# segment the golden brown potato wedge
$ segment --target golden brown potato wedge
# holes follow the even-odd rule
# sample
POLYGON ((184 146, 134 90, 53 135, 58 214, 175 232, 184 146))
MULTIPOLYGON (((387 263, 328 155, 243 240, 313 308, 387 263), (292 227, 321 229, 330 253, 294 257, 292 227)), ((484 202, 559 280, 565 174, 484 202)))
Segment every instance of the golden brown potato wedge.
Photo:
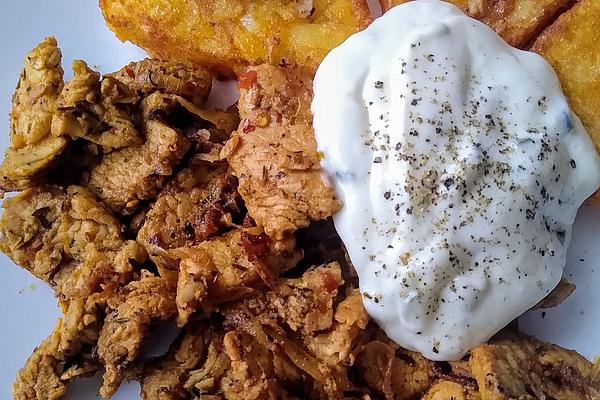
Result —
POLYGON ((149 52, 152 56, 171 60, 192 61, 226 73, 241 71, 246 66, 265 62, 295 64, 314 70, 328 51, 339 44, 351 34, 367 26, 372 19, 366 0, 264 0, 259 2, 250 0, 224 0, 202 1, 176 0, 100 0, 100 7, 109 26, 121 40, 129 40, 149 52))
POLYGON ((596 0, 581 0, 570 10, 562 15, 540 35, 531 49, 543 56, 554 68, 561 82, 564 91, 575 113, 579 116, 600 152, 600 2, 596 0))
MULTIPOLYGON (((461 9, 470 16, 484 22, 492 28, 511 45, 522 48, 530 44, 538 33, 557 15, 573 4, 574 0, 446 0, 461 9)), ((411 0, 380 0, 384 12, 396 5, 404 3, 411 0)))
MULTIPOLYGON (((575 112, 581 119, 596 146, 596 150, 600 151, 600 89, 600 48, 598 44, 600 40, 600 2, 593 0, 581 0, 571 9, 562 15, 540 35, 532 46, 532 50, 543 56, 554 68, 561 82, 563 90, 575 112)), ((596 192, 587 202, 600 204, 600 192, 596 192)))

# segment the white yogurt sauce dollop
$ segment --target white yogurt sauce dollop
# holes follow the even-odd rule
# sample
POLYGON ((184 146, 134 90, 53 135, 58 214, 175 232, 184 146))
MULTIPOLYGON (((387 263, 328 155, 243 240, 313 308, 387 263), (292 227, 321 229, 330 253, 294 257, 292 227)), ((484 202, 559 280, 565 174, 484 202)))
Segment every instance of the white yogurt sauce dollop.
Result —
POLYGON ((327 56, 316 73, 312 107, 317 144, 324 157, 322 164, 344 205, 333 219, 358 274, 366 309, 392 340, 433 360, 455 360, 488 338, 547 295, 560 280, 577 208, 600 186, 600 160, 591 141, 577 117, 571 112, 553 69, 538 55, 511 48, 485 25, 464 15, 459 9, 444 2, 422 0, 395 7, 362 32, 354 35, 327 56))

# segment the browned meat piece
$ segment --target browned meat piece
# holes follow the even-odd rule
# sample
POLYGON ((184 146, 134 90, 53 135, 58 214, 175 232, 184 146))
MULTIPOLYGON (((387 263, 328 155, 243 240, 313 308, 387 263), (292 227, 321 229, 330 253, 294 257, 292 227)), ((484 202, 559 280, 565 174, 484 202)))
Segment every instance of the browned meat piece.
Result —
POLYGON ((600 382, 594 379, 592 372, 593 365, 582 356, 573 351, 564 349, 554 345, 543 343, 524 335, 510 332, 506 332, 491 340, 488 344, 480 345, 472 351, 470 361, 471 369, 478 383, 482 400, 537 399, 561 399, 580 400, 600 398, 600 382))
POLYGON ((183 388, 183 383, 181 382, 183 375, 187 372, 185 368, 179 366, 178 360, 172 360, 170 359, 156 366, 154 363, 146 364, 144 368, 144 374, 141 380, 141 398, 144 400, 170 400, 185 399, 189 397, 183 388))
POLYGON ((12 389, 14 400, 61 400, 66 393, 68 384, 61 379, 62 371, 61 362, 53 356, 53 339, 53 335, 44 340, 34 351, 18 374, 12 389))
POLYGON ((203 368, 192 372, 185 388, 198 390, 202 393, 223 393, 224 398, 234 400, 259 399, 296 399, 290 394, 302 396, 304 382, 310 378, 301 371, 283 352, 272 345, 262 329, 258 327, 257 336, 242 330, 234 330, 226 333, 220 345, 222 351, 215 347, 209 346, 208 359, 203 368), (209 364, 208 360, 215 360, 209 364), (216 382, 213 377, 219 378, 216 382), (212 349, 215 354, 211 354, 212 349))
POLYGON ((333 321, 333 300, 337 294, 338 287, 343 283, 339 264, 334 262, 328 265, 308 270, 300 278, 283 280, 273 291, 266 294, 267 303, 293 331, 299 331, 305 335, 331 328, 333 321))
POLYGON ((353 362, 351 357, 351 353, 360 337, 366 328, 369 321, 369 317, 362 303, 362 296, 358 290, 353 290, 337 307, 335 311, 333 325, 329 331, 305 338, 305 340, 308 350, 316 357, 324 361, 330 366, 334 368, 351 366, 353 362))
POLYGON ((161 192, 156 201, 146 215, 144 223, 138 234, 138 241, 143 244, 156 263, 162 267, 174 270, 178 269, 178 262, 168 255, 169 250, 178 247, 193 247, 219 233, 229 226, 235 217, 239 220, 241 201, 236 190, 237 183, 234 177, 228 174, 226 163, 212 163, 200 160, 194 160, 191 166, 179 172, 173 180, 169 182, 161 192))
POLYGON ((556 307, 569 297, 576 289, 575 285, 570 282, 566 279, 562 278, 558 285, 542 300, 534 308, 551 308, 556 307))
POLYGON ((301 376, 291 363, 283 357, 273 353, 250 335, 233 330, 225 333, 216 328, 192 323, 185 330, 166 355, 146 366, 142 374, 142 398, 146 400, 155 399, 164 400, 196 398, 219 399, 284 399, 288 398, 282 386, 289 390, 294 388, 301 389, 300 386, 290 386, 290 371, 298 373, 293 382, 298 385, 301 376))
MULTIPOLYGON (((306 272, 300 278, 284 279, 265 295, 248 299, 243 302, 224 307, 226 326, 233 326, 243 344, 252 339, 257 347, 253 356, 249 355, 240 359, 240 370, 250 369, 255 371, 263 368, 274 372, 264 375, 244 375, 232 367, 228 372, 228 376, 234 381, 238 383, 234 392, 240 395, 234 399, 254 396, 258 393, 273 393, 273 396, 281 395, 281 389, 276 383, 286 382, 284 388, 288 390, 303 382, 311 387, 310 391, 318 394, 319 398, 337 399, 343 395, 344 391, 352 388, 341 362, 329 366, 327 360, 322 360, 310 354, 302 344, 302 335, 299 341, 285 331, 283 326, 290 328, 295 327, 298 333, 305 335, 305 341, 309 342, 313 338, 302 332, 326 333, 329 329, 343 335, 344 328, 333 324, 333 299, 336 295, 338 286, 342 284, 338 263, 333 263, 328 265, 314 268, 306 272), (252 367, 247 360, 254 360, 259 366, 252 367), (260 388, 259 392, 251 392, 250 388, 260 388), (273 381, 268 378, 273 375, 279 379, 273 381), (274 367, 265 367, 271 362, 274 367), (317 315, 321 315, 321 319, 317 320, 317 315)), ((345 349, 342 338, 341 342, 329 344, 341 351, 345 349)), ((337 316, 343 320, 347 303, 339 308, 340 312, 337 316)), ((317 338, 314 343, 314 349, 324 343, 317 343, 317 338)), ((239 357, 233 352, 230 356, 233 360, 239 357)), ((231 395, 225 392, 227 399, 231 395)), ((354 338, 347 338, 352 343, 354 338)))
POLYGON ((72 65, 74 76, 64 87, 56 102, 57 111, 52 123, 52 132, 54 136, 69 136, 73 138, 82 138, 103 146, 107 151, 133 145, 141 145, 142 139, 134 126, 129 113, 124 107, 137 99, 131 93, 120 93, 126 88, 119 88, 109 78, 100 84, 100 74, 90 69, 84 61, 76 60, 72 65))
POLYGON ((294 266, 302 255, 295 247, 295 241, 291 238, 280 241, 270 241, 266 242, 267 249, 263 259, 251 261, 244 247, 243 239, 246 234, 237 228, 220 236, 201 243, 194 247, 175 249, 171 250, 172 255, 180 258, 180 262, 177 286, 178 325, 184 325, 191 314, 202 308, 207 311, 220 304, 247 296, 265 284, 261 279, 263 273, 262 269, 266 269, 271 276, 276 276, 294 266))
POLYGON ((221 351, 216 348, 222 348, 222 335, 206 324, 189 324, 170 348, 166 355, 150 362, 143 367, 141 382, 141 395, 143 400, 173 400, 190 398, 190 392, 195 389, 202 393, 202 399, 210 389, 217 389, 218 380, 229 366, 229 358, 221 351))
POLYGON ((348 368, 354 364, 355 358, 354 350, 363 338, 369 318, 362 304, 362 298, 358 290, 353 290, 346 298, 339 303, 335 310, 333 323, 328 330, 316 332, 311 335, 304 336, 304 342, 308 352, 325 365, 330 372, 326 382, 321 390, 330 398, 337 398, 348 390, 354 388, 354 384, 350 381, 348 368))
POLYGON ((72 186, 65 190, 50 186, 29 189, 5 201, 4 206, 5 211, 0 219, 0 250, 11 257, 13 261, 39 278, 48 282, 57 289, 57 294, 65 298, 86 297, 100 289, 101 284, 108 281, 125 282, 130 278, 133 267, 132 263, 142 264, 147 258, 146 252, 136 242, 123 240, 122 227, 118 220, 105 208, 84 188, 72 186))
POLYGON ((283 389, 274 372, 273 357, 268 350, 255 341, 250 335, 231 331, 225 335, 223 343, 224 351, 230 359, 231 363, 221 384, 225 397, 231 400, 289 399, 288 393, 283 389))
POLYGON ((63 70, 61 66, 61 52, 57 45, 56 39, 48 36, 27 54, 17 87, 13 97, 13 109, 10 116, 11 130, 11 146, 18 149, 38 143, 49 135, 51 126, 52 116, 55 110, 57 97, 63 86, 63 70))
POLYGON ((76 298, 61 302, 61 306, 63 314, 60 319, 54 334, 57 344, 55 352, 55 357, 62 360, 67 360, 71 357, 76 357, 82 353, 85 355, 96 345, 103 322, 105 308, 110 297, 114 295, 118 287, 113 284, 107 284, 103 290, 92 294, 86 298, 76 298))
POLYGON ((101 252, 90 246, 83 255, 82 261, 77 264, 68 264, 56 273, 52 281, 56 288, 57 294, 62 298, 70 298, 85 297, 101 289, 102 285, 110 282, 124 284, 137 275, 137 269, 147 258, 147 253, 137 242, 128 240, 123 242, 119 250, 112 252, 101 252))
POLYGON ((54 187, 39 187, 26 190, 16 196, 4 201, 3 205, 4 211, 0 220, 0 250, 11 258, 18 265, 26 269, 40 279, 49 281, 60 265, 63 259, 66 245, 60 240, 59 231, 64 230, 63 220, 68 216, 64 212, 67 201, 67 196, 61 189, 54 187))
POLYGON ((71 256, 76 256, 86 251, 89 242, 93 243, 95 248, 100 251, 119 251, 124 241, 122 234, 122 226, 109 210, 94 197, 89 191, 84 188, 76 186, 71 186, 65 190, 68 203, 63 210, 69 213, 70 220, 63 222, 63 228, 71 239, 68 248, 71 256))
POLYGON ((173 169, 180 161, 189 147, 189 142, 175 130, 160 122, 152 120, 146 120, 144 128, 146 140, 142 146, 136 147, 128 147, 106 154, 100 163, 91 169, 88 180, 85 184, 107 205, 113 210, 125 214, 129 214, 136 210, 141 201, 154 198, 169 176, 173 173, 173 169))
POLYGON ((376 393, 383 395, 387 400, 407 400, 420 399, 431 383, 430 370, 427 360, 420 355, 401 348, 386 337, 382 332, 378 332, 378 337, 362 346, 356 353, 355 368, 366 384, 370 388, 376 393))
POLYGON ((100 74, 90 69, 85 62, 77 60, 73 64, 74 78, 66 84, 57 101, 58 112, 53 121, 52 131, 55 136, 65 135, 75 138, 80 137, 101 145, 108 151, 128 146, 141 145, 142 139, 131 121, 131 115, 136 113, 136 108, 141 98, 156 92, 164 92, 184 96, 199 105, 205 101, 211 88, 211 75, 207 70, 186 64, 147 59, 137 62, 133 62, 119 71, 107 75, 101 80, 100 74))
POLYGON ((176 129, 192 142, 199 142, 205 145, 213 144, 208 149, 200 146, 198 153, 207 153, 215 158, 207 161, 215 161, 219 159, 219 154, 216 149, 221 149, 223 143, 229 138, 231 133, 237 129, 239 122, 239 116, 234 107, 226 111, 211 111, 200 107, 180 96, 171 94, 164 94, 156 92, 147 96, 141 103, 141 112, 144 119, 157 119, 176 129), (213 149, 214 144, 219 145, 213 149))
POLYGON ((240 99, 238 105, 242 123, 223 150, 222 154, 227 157, 233 171, 239 180, 239 191, 245 202, 249 213, 259 226, 263 226, 268 235, 275 238, 281 238, 299 228, 307 226, 311 220, 317 220, 329 217, 340 207, 332 188, 323 181, 320 172, 320 162, 312 128, 312 117, 310 111, 310 104, 312 96, 312 83, 310 78, 290 69, 268 65, 248 69, 240 79, 240 99))
POLYGON ((206 101, 212 85, 212 74, 206 69, 194 64, 165 61, 156 59, 144 59, 146 60, 132 62, 118 71, 107 76, 120 82, 132 90, 138 95, 146 95, 156 91, 182 96, 198 106, 206 101))
POLYGON ((23 190, 34 185, 40 181, 47 170, 51 168, 57 158, 64 150, 67 144, 67 140, 63 137, 50 137, 41 141, 34 145, 16 150, 10 147, 6 152, 2 165, 0 165, 0 194, 11 191, 23 190))
POLYGON ((48 37, 27 54, 21 74, 12 100, 13 106, 10 116, 10 146, 5 154, 4 160, 0 168, 0 191, 9 191, 23 189, 34 183, 40 176, 64 150, 67 144, 67 139, 63 137, 51 137, 52 116, 56 109, 56 99, 63 86, 63 71, 61 65, 61 53, 57 46, 56 38, 48 37))
POLYGON ((141 146, 128 147, 106 154, 101 162, 91 169, 86 185, 113 210, 126 215, 134 212, 139 206, 141 201, 154 199, 192 144, 196 158, 211 161, 216 161, 223 142, 228 138, 231 131, 237 123, 238 119, 236 113, 204 110, 179 96, 155 92, 144 98, 140 105, 140 111, 143 119, 146 142, 141 146))
POLYGON ((29 189, 5 201, 4 206, 5 211, 0 219, 0 249, 16 263, 38 277, 54 286, 59 297, 64 298, 86 297, 99 290, 102 283, 110 282, 126 282, 130 279, 134 265, 143 263, 147 257, 146 253, 140 245, 133 241, 126 241, 122 235, 122 227, 119 221, 84 188, 72 185, 66 190, 50 186, 29 189))
MULTIPOLYGON (((223 351, 223 343, 224 333, 219 329, 212 328, 202 332, 204 350, 202 352, 203 359, 202 363, 194 367, 194 370, 190 371, 185 380, 184 387, 188 392, 196 392, 200 393, 202 398, 210 399, 224 399, 221 395, 220 382, 227 369, 230 367, 230 359, 223 351)), ((182 360, 190 357, 180 352, 182 360)), ((190 349, 192 357, 196 354, 195 349, 190 349)))
POLYGON ((17 400, 57 400, 63 397, 71 380, 81 375, 94 374, 100 367, 92 356, 92 349, 97 340, 100 329, 102 315, 101 311, 106 305, 107 299, 114 294, 115 286, 108 285, 103 292, 94 294, 86 299, 76 299, 63 304, 63 317, 59 319, 52 334, 37 347, 19 372, 13 387, 13 397, 17 400))
MULTIPOLYGON (((333 300, 337 294, 337 288, 342 284, 340 266, 335 262, 330 264, 309 269, 299 278, 292 278, 280 279, 274 287, 262 296, 253 298, 242 305, 242 309, 248 309, 254 315, 266 314, 271 320, 284 324, 292 330, 306 335, 331 328, 333 321, 333 300)), ((235 314, 237 309, 234 307, 231 312, 235 314)), ((225 311, 226 316, 229 311, 225 311)))
POLYGON ((431 386, 427 392, 422 398, 422 400, 481 400, 481 398, 476 390, 452 381, 438 381, 431 386))
POLYGON ((176 312, 175 297, 174 291, 165 279, 153 276, 147 272, 143 272, 140 280, 131 282, 116 296, 108 301, 109 311, 99 336, 98 343, 98 355, 105 368, 100 394, 104 397, 109 397, 114 394, 122 381, 125 368, 136 359, 143 339, 146 334, 151 322, 170 319, 176 312))

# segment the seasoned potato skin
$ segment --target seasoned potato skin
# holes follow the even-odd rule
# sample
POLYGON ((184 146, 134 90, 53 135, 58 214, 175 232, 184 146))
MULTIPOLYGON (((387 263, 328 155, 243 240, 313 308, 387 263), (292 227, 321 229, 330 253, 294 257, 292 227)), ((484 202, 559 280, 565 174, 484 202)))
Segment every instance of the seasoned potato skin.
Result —
MULTIPOLYGON (((596 150, 600 151, 600 31, 600 3, 596 0, 581 0, 571 9, 562 15, 538 37, 532 47, 533 51, 541 55, 552 65, 558 76, 564 92, 567 97, 574 112, 579 116, 596 146, 596 150)), ((597 192, 590 201, 600 203, 600 196, 597 192)))
POLYGON ((108 25, 122 41, 128 40, 138 45, 155 57, 172 60, 190 61, 207 66, 222 73, 239 72, 247 66, 265 62, 295 64, 314 70, 329 50, 336 46, 353 33, 367 26, 371 17, 366 0, 310 0, 306 1, 272 0, 255 1, 243 0, 190 1, 185 0, 100 0, 100 6, 108 25))
MULTIPOLYGON (((484 22, 493 29, 508 43, 516 47, 525 48, 534 40, 536 35, 548 25, 556 15, 573 4, 574 0, 445 0, 455 5, 470 16, 484 22)), ((380 0, 382 9, 386 11, 396 5, 407 2, 411 0, 380 0)))

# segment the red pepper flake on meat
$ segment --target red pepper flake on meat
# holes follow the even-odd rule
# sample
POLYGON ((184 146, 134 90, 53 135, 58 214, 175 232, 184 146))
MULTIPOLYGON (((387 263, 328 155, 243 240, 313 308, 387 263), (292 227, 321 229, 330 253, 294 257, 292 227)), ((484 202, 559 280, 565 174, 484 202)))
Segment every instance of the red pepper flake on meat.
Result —
POLYGON ((253 86, 257 79, 257 72, 254 70, 247 70, 238 77, 238 87, 242 89, 248 89, 253 86))
MULTIPOLYGON (((249 261, 252 262, 265 258, 269 254, 271 241, 268 235, 263 232, 258 235, 254 235, 245 230, 241 232, 241 243, 247 256, 249 261)), ((256 227, 255 221, 247 214, 243 221, 242 226, 247 229, 256 227)))
POLYGON ((254 262, 263 259, 269 255, 270 251, 270 238, 264 232, 259 235, 252 235, 246 232, 241 232, 241 243, 248 258, 249 262, 254 262))
POLYGON ((213 207, 209 208, 198 218, 196 220, 193 229, 195 237, 196 231, 200 234, 200 237, 207 238, 217 233, 225 224, 224 219, 226 212, 220 205, 214 205, 213 207))
POLYGON ((329 293, 333 293, 338 287, 342 282, 335 276, 331 273, 327 271, 324 271, 321 275, 322 280, 325 288, 329 293))
POLYGON ((131 68, 127 66, 124 70, 125 70, 126 74, 131 78, 135 78, 135 73, 132 68, 131 68))

